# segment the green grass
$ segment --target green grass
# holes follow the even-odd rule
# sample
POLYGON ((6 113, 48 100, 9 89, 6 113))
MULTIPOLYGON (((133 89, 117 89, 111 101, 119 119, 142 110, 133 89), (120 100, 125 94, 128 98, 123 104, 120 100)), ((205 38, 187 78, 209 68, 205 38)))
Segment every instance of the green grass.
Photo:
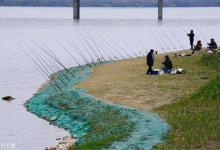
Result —
MULTIPOLYGON (((155 149, 168 149, 166 150, 175 149, 220 149, 220 88, 220 76, 218 76, 214 79, 213 79, 191 94, 180 99, 177 102, 160 107, 156 111, 160 113, 163 118, 164 116, 172 128, 168 135, 165 138, 165 142, 155 147, 155 149)), ((219 69, 220 61, 220 54, 206 54, 202 56, 202 57, 200 62, 214 68, 219 69)))
POLYGON ((86 133, 85 131, 82 140, 77 141, 79 142, 70 148, 70 150, 74 149, 75 150, 88 150, 86 149, 95 150, 101 150, 108 147, 115 141, 120 141, 125 139, 130 136, 131 132, 133 131, 135 122, 129 120, 128 116, 127 111, 119 107, 116 107, 112 105, 108 105, 96 100, 91 97, 83 95, 84 94, 79 94, 75 91, 67 91, 61 94, 50 97, 47 102, 48 104, 61 110, 65 111, 65 113, 69 115, 73 120, 67 120, 67 124, 71 124, 71 122, 75 119, 81 121, 86 122, 86 126, 82 126, 82 128, 86 128, 86 133))
POLYGON ((206 54, 205 56, 205 53, 201 59, 201 61, 202 63, 212 67, 215 67, 219 72, 220 70, 220 53, 216 53, 212 54, 206 54))
POLYGON ((72 147, 70 150, 100 150, 106 148, 115 141, 119 141, 129 136, 133 128, 132 124, 128 121, 128 117, 126 116, 120 116, 118 110, 115 110, 110 108, 108 109, 97 116, 92 117, 90 122, 89 123, 91 128, 89 132, 84 136, 85 140, 83 143, 72 147), (98 123, 97 122, 97 121, 102 121, 98 123))

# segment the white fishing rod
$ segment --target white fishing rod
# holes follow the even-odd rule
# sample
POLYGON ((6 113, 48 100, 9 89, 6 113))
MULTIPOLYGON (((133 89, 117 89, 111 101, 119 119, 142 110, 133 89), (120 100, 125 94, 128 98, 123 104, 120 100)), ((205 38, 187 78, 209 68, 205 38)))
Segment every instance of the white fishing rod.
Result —
POLYGON ((162 28, 162 31, 165 36, 170 42, 173 46, 176 51, 178 51, 178 49, 175 44, 174 44, 172 39, 170 39, 170 38, 162 28))
POLYGON ((82 66, 79 62, 72 54, 62 43, 57 40, 57 41, 59 44, 64 50, 68 55, 69 53, 69 57, 70 55, 72 59, 74 63, 75 63, 83 70, 84 70, 82 66))
POLYGON ((169 28, 171 32, 171 33, 177 41, 182 49, 182 50, 186 50, 185 49, 183 45, 185 44, 182 44, 182 41, 181 43, 179 39, 177 35, 176 37, 176 35, 170 27, 169 28))
POLYGON ((96 51, 90 43, 86 38, 86 37, 83 36, 83 34, 80 34, 80 35, 85 42, 85 43, 92 52, 94 55, 96 59, 96 63, 100 63, 98 62, 102 63, 102 60, 96 51))
POLYGON ((71 46, 77 53, 82 59, 84 61, 85 65, 89 65, 89 62, 83 53, 80 49, 80 48, 77 44, 70 36, 65 34, 64 36, 63 34, 64 37, 71 46))
MULTIPOLYGON (((27 53, 25 53, 25 56, 33 62, 39 69, 40 70, 42 70, 40 72, 47 82, 48 79, 52 81, 54 81, 53 77, 48 74, 49 73, 45 70, 46 69, 42 67, 32 56, 27 53)), ((49 84, 51 84, 52 88, 56 91, 59 90, 57 91, 62 91, 60 87, 57 85, 53 85, 50 81, 49 84)))
POLYGON ((166 51, 163 46, 163 45, 157 37, 158 36, 155 36, 153 32, 150 30, 149 31, 151 35, 152 35, 155 40, 159 45, 162 49, 163 52, 166 53, 166 51))
MULTIPOLYGON (((102 58, 104 62, 106 62, 106 58, 105 60, 104 56, 98 46, 94 39, 92 38, 91 34, 87 32, 87 34, 88 36, 95 46, 99 54, 102 58)), ((104 54, 105 54, 105 53, 104 52, 104 54)))
POLYGON ((42 47, 42 46, 35 42, 31 40, 32 43, 39 48, 49 56, 57 63, 63 68, 65 72, 66 72, 73 77, 75 76, 65 67, 66 66, 62 64, 56 56, 52 56, 55 55, 49 48, 49 53, 48 50, 42 47))

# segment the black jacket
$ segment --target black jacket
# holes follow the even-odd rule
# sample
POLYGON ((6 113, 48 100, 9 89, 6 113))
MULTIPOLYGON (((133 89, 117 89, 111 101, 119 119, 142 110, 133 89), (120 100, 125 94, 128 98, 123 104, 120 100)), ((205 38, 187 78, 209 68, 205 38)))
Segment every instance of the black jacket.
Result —
POLYGON ((210 48, 217 49, 217 45, 216 42, 210 42, 212 43, 208 44, 210 48))
POLYGON ((154 62, 154 54, 149 52, 147 55, 147 65, 152 66, 153 66, 154 62))
POLYGON ((195 34, 194 33, 191 33, 187 34, 189 37, 190 41, 194 41, 194 38, 195 34))
POLYGON ((163 63, 164 66, 170 69, 174 68, 173 67, 172 61, 170 59, 166 59, 163 63))

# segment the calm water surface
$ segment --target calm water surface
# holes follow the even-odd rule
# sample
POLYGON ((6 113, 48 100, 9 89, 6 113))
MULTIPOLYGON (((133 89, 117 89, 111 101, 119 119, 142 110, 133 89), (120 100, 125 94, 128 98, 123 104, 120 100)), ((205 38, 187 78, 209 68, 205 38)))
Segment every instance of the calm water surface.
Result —
MULTIPOLYGON (((34 8, 28 7, 24 8, 20 7, 0 7, 0 97, 11 95, 17 98, 13 101, 9 103, 0 100, 0 144, 15 144, 15 149, 22 150, 40 150, 46 147, 57 143, 56 138, 68 135, 65 131, 56 127, 50 125, 45 121, 27 112, 22 104, 27 100, 37 91, 37 89, 45 80, 33 64, 24 54, 32 54, 39 55, 46 57, 44 53, 30 41, 34 41, 50 48, 66 66, 72 66, 76 65, 69 56, 64 51, 60 45, 59 42, 69 49, 82 64, 83 61, 72 48, 70 43, 68 42, 68 38, 72 38, 84 53, 88 59, 90 58, 86 52, 80 39, 86 39, 97 46, 102 50, 103 54, 127 55, 127 53, 134 56, 134 53, 141 55, 145 54, 150 48, 154 48, 162 52, 189 48, 188 39, 185 32, 194 29, 196 34, 196 40, 201 39, 205 46, 208 39, 213 38, 220 44, 220 8, 165 8, 164 13, 164 21, 160 22, 156 21, 157 15, 157 8, 81 8, 81 21, 72 21, 72 8, 34 8)), ((7 149, 4 147, 0 147, 0 149, 7 149)))

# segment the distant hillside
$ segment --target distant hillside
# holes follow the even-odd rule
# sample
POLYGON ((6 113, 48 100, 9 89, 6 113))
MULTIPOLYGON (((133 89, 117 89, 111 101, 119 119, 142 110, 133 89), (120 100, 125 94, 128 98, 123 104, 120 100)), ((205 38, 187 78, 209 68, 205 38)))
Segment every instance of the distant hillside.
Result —
MULTIPOLYGON (((117 7, 130 7, 134 6, 139 7, 148 7, 157 6, 157 0, 81 0, 81 5, 84 6, 105 6, 112 7, 110 6, 117 7)), ((72 0, 0 0, 0 6, 72 6, 72 0)), ((183 7, 202 6, 220 6, 220 0, 164 0, 165 2, 165 6, 174 7, 183 7)))

